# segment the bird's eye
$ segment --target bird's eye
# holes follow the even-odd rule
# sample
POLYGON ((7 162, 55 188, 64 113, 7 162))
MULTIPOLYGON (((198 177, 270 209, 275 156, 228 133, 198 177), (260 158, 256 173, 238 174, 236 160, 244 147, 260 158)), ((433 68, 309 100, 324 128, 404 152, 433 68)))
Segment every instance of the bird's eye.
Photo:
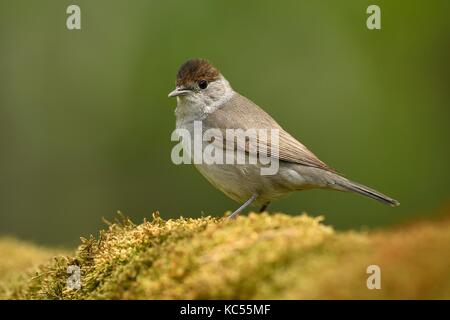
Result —
POLYGON ((208 84, 207 80, 200 80, 198 83, 198 85, 200 89, 204 89, 207 88, 208 84))

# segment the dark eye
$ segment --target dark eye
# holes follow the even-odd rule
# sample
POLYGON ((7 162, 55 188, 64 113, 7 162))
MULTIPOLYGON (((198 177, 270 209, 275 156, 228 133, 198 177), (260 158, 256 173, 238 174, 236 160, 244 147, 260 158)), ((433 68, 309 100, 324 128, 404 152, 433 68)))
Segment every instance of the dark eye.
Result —
POLYGON ((200 89, 204 89, 207 88, 208 84, 207 80, 200 80, 199 82, 198 80, 198 85, 200 89))

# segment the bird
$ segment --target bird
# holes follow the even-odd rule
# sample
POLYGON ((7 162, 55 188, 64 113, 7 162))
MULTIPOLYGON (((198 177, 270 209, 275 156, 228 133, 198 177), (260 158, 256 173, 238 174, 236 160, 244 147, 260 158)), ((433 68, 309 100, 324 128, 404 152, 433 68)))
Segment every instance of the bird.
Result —
MULTIPOLYGON (((201 123, 202 134, 208 130, 223 133, 227 130, 238 130, 260 129, 277 131, 279 143, 271 145, 269 139, 264 140, 268 145, 268 156, 279 163, 276 174, 265 175, 261 174, 262 163, 216 163, 194 162, 195 167, 213 186, 241 205, 229 215, 227 219, 234 219, 249 206, 261 206, 260 212, 265 211, 270 203, 297 191, 312 189, 327 189, 357 193, 393 207, 398 206, 399 202, 371 188, 348 179, 321 160, 304 145, 287 132, 266 112, 254 102, 235 91, 222 73, 207 60, 197 58, 187 60, 180 66, 176 76, 176 88, 167 95, 176 98, 177 104, 175 111, 176 129, 188 131, 193 136, 196 123, 201 123)), ((248 141, 241 146, 232 146, 231 151, 258 158, 261 156, 261 150, 249 147, 248 141)), ((224 135, 217 134, 209 141, 225 151, 230 151, 223 139, 224 135)))

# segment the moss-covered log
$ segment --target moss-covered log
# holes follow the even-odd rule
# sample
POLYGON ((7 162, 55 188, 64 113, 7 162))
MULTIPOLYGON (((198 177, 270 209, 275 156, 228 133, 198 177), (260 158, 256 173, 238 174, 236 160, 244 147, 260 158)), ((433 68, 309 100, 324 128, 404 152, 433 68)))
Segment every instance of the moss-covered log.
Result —
POLYGON ((431 298, 450 298, 450 219, 443 219, 432 222, 419 222, 385 231, 371 232, 338 232, 320 222, 320 218, 312 218, 305 215, 293 216, 282 214, 251 214, 232 221, 209 217, 190 219, 163 220, 156 214, 152 220, 136 225, 126 218, 119 222, 109 224, 107 230, 101 232, 97 238, 82 239, 82 243, 73 255, 61 256, 41 265, 38 270, 2 283, 5 288, 1 294, 4 298, 37 299, 272 299, 360 298, 365 299, 390 298, 422 299, 431 298), (368 276, 366 268, 370 265, 378 265, 381 269, 381 289, 368 290, 366 283, 368 276), (77 290, 67 288, 67 267, 75 264, 81 269, 81 288, 77 290))

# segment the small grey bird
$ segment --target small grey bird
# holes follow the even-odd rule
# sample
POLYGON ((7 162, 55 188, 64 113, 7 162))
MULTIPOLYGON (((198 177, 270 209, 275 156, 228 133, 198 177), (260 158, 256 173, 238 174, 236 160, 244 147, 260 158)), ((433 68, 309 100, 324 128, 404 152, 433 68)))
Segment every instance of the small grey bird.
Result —
MULTIPOLYGON (((268 114, 253 102, 232 89, 229 83, 219 71, 206 60, 200 59, 191 59, 182 64, 177 74, 176 89, 170 93, 168 97, 177 97, 177 106, 175 111, 177 128, 187 130, 194 135, 194 122, 201 121, 203 131, 210 129, 216 129, 223 131, 230 129, 277 129, 279 133, 278 152, 270 155, 279 160, 279 168, 277 173, 273 175, 262 175, 260 171, 261 164, 209 164, 201 163, 195 165, 202 175, 214 186, 232 199, 243 204, 228 217, 233 219, 247 207, 253 204, 262 206, 260 211, 264 211, 271 202, 279 199, 295 191, 317 188, 355 192, 392 206, 398 206, 399 202, 375 190, 347 179, 323 162, 303 145, 288 133, 268 114)), ((258 150, 245 146, 235 151, 258 157, 258 150)))

